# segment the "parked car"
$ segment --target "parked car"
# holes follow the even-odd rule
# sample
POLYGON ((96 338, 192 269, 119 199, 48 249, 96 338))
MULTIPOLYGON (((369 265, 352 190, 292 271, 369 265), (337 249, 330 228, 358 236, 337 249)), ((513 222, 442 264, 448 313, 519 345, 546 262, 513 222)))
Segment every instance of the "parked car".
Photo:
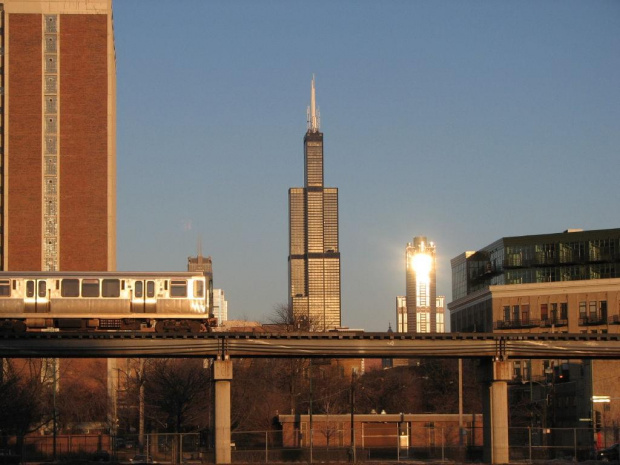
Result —
POLYGON ((616 443, 609 447, 598 451, 596 456, 597 460, 608 461, 618 461, 620 456, 619 451, 620 453, 620 444, 616 443))

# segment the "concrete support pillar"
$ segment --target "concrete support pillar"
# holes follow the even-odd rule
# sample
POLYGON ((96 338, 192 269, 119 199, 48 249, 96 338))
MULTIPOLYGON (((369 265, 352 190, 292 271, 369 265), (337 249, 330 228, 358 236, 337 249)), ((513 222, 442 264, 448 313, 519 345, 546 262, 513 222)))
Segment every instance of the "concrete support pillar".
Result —
POLYGON ((233 375, 232 360, 215 360, 213 364, 213 374, 212 378, 214 383, 215 403, 215 460, 215 464, 231 464, 231 458, 231 382, 233 375))
POLYGON ((508 404, 507 381, 512 379, 512 362, 487 360, 483 362, 482 366, 485 371, 483 393, 483 409, 484 451, 483 458, 486 463, 497 464, 509 464, 508 414, 508 404))

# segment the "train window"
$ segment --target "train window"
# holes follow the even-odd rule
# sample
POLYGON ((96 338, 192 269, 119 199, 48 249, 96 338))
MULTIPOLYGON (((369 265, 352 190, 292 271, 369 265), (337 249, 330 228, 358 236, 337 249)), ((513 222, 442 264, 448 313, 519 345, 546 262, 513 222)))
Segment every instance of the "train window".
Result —
POLYGON ((102 282, 102 297, 120 297, 120 281, 117 279, 104 279, 102 282))
POLYGON ((79 279, 63 279, 61 285, 61 297, 79 297, 79 279))
POLYGON ((184 280, 172 280, 170 286, 170 297, 187 297, 187 282, 184 280))
POLYGON ((136 281, 135 284, 135 294, 134 292, 135 297, 140 298, 144 297, 143 296, 143 282, 141 281, 136 281))
POLYGON ((35 289, 35 285, 34 281, 30 280, 29 279, 26 283, 26 297, 30 298, 33 297, 34 297, 35 289))
POLYGON ((10 280, 0 280, 0 297, 10 297, 11 293, 10 282, 10 280))
POLYGON ((39 281, 38 284, 38 296, 41 297, 45 297, 47 296, 46 281, 39 281))
POLYGON ((99 279, 83 279, 82 282, 82 294, 81 292, 82 297, 99 297, 100 294, 99 289, 99 279))
POLYGON ((150 298, 155 297, 155 282, 153 281, 147 281, 146 292, 148 297, 150 298))
POLYGON ((198 281, 194 281, 194 297, 200 297, 200 298, 204 297, 204 282, 200 280, 196 280, 198 281))

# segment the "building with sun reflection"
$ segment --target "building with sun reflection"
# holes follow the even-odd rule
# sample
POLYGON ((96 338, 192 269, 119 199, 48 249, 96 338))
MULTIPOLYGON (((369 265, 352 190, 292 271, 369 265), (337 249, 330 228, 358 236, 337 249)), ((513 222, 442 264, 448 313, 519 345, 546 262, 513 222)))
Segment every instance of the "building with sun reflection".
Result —
POLYGON ((408 243, 406 249, 406 295, 403 303, 401 298, 400 310, 397 309, 398 318, 400 323, 398 325, 399 331, 411 333, 421 333, 444 332, 444 297, 436 295, 436 248, 434 242, 429 242, 425 236, 416 236, 412 243, 408 243))

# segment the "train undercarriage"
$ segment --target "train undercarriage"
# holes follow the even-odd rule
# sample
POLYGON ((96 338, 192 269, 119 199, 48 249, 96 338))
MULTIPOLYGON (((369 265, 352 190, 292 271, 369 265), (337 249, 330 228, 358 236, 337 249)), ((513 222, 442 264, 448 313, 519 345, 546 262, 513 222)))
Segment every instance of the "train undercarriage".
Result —
POLYGON ((210 331, 210 328, 216 325, 216 320, 212 318, 204 319, 164 319, 142 318, 120 318, 114 319, 92 318, 39 318, 33 319, 5 318, 0 320, 0 332, 23 333, 27 331, 132 331, 164 333, 189 333, 193 334, 210 331))

